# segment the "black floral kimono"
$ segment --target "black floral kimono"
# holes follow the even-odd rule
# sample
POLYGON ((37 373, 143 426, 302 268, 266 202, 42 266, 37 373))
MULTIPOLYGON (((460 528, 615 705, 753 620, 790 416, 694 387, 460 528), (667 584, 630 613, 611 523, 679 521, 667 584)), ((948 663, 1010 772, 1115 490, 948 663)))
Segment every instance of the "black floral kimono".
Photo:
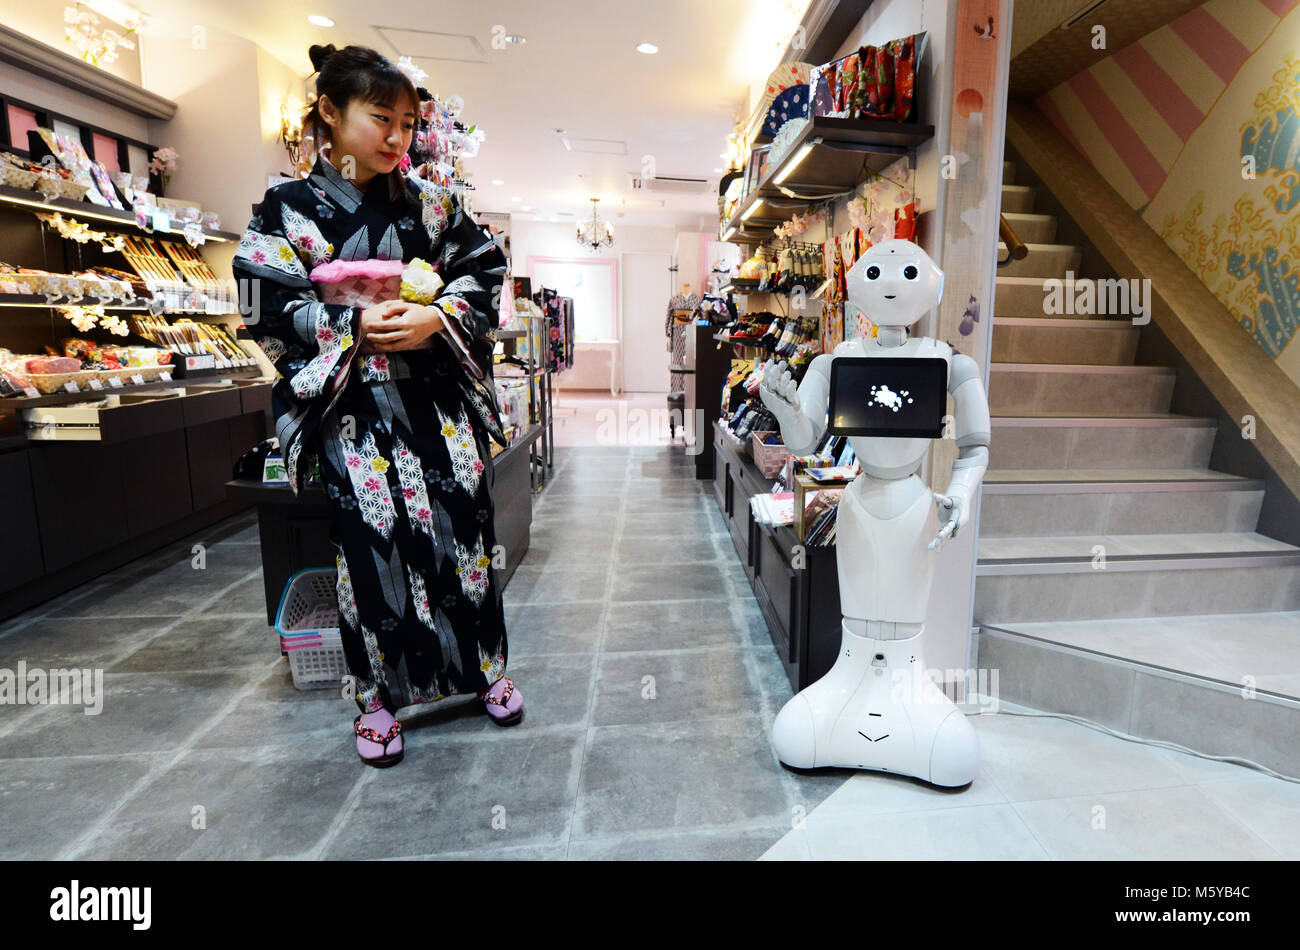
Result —
POLYGON ((232 265, 245 307, 247 327, 280 373, 272 394, 276 431, 295 495, 317 462, 331 511, 331 539, 337 547, 337 590, 344 653, 357 685, 357 703, 363 712, 433 701, 454 693, 481 692, 505 672, 507 643, 497 571, 505 558, 495 548, 490 439, 505 446, 490 370, 505 256, 444 187, 398 173, 374 178, 363 193, 324 157, 318 157, 309 178, 273 186, 256 208, 232 265), (444 313, 445 330, 436 334, 431 348, 374 355, 359 354, 361 307, 321 302, 308 273, 328 261, 409 260, 417 257, 435 265, 446 284, 435 303, 444 313))

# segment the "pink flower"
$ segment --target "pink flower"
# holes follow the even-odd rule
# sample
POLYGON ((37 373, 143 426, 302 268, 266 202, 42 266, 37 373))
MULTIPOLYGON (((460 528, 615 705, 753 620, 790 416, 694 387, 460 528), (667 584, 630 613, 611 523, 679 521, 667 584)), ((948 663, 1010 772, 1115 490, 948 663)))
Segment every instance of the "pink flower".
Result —
POLYGON ((483 579, 483 573, 480 569, 476 569, 470 572, 471 581, 477 583, 483 579))
POLYGON ((256 250, 251 253, 250 258, 254 263, 265 263, 266 259, 266 256, 264 252, 260 250, 256 250))
POLYGON ((481 473, 484 469, 484 465, 481 460, 476 460, 473 464, 473 469, 475 473, 481 473))
POLYGON ((361 458, 356 454, 349 454, 346 458, 346 463, 348 467, 353 468, 359 467, 361 464, 361 458))
POLYGON ((380 487, 380 482, 378 478, 372 476, 365 481, 365 487, 371 491, 378 491, 380 487))
POLYGON ((414 488, 409 487, 405 487, 403 490, 403 495, 405 499, 409 500, 413 498, 416 493, 414 488))
POLYGON ((417 519, 423 523, 427 523, 431 521, 431 512, 426 508, 422 508, 417 511, 417 519))
POLYGON ((423 609, 427 612, 429 609, 429 602, 427 597, 423 598, 421 603, 423 609))
POLYGON ((374 356, 373 365, 377 370, 386 371, 388 370, 388 360, 386 356, 380 355, 374 356))
POLYGON ((328 328, 322 328, 317 331, 317 339, 322 342, 330 342, 334 337, 333 331, 328 328))
POLYGON ((314 239, 309 235, 303 235, 299 237, 299 244, 305 248, 310 249, 314 247, 314 239))

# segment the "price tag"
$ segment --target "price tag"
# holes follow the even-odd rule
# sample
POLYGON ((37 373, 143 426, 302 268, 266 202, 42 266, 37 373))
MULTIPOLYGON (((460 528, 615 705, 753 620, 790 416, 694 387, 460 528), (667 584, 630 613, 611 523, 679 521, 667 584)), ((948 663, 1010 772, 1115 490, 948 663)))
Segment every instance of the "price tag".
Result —
POLYGON ((103 383, 98 379, 89 379, 89 385, 92 390, 98 391, 103 389, 103 383))
POLYGON ((123 382, 120 376, 114 376, 109 379, 110 388, 122 388, 123 382))
POLYGON ((170 371, 165 371, 160 374, 161 380, 165 382, 170 382, 172 378, 170 371))
POLYGON ((38 397, 40 394, 38 390, 34 387, 23 387, 23 390, 26 396, 31 397, 38 397))
POLYGON ((81 391, 76 381, 70 380, 64 383, 64 390, 70 393, 77 393, 81 391))
POLYGON ((137 385, 142 385, 144 381, 142 374, 132 374, 130 378, 131 382, 137 385))
POLYGON ((168 233, 171 231, 169 216, 164 210, 154 209, 151 216, 154 231, 158 231, 168 233))

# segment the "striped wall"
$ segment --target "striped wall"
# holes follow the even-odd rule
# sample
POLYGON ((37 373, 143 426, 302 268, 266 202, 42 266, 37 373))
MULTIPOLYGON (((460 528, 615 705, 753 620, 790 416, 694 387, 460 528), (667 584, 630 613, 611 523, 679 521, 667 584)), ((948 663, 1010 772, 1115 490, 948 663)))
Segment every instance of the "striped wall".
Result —
POLYGON ((1046 92, 1035 101, 1038 108, 1111 183, 1233 312, 1240 324, 1292 379, 1300 383, 1300 160, 1300 0, 1210 0, 1046 92), (1243 175, 1243 163, 1253 163, 1255 176, 1243 175))

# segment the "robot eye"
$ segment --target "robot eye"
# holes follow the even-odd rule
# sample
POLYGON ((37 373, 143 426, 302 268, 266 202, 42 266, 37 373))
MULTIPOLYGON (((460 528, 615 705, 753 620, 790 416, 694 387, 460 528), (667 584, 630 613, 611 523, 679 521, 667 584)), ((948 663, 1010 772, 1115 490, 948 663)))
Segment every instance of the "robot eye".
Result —
POLYGON ((865 273, 868 280, 875 280, 879 278, 881 273, 880 268, 876 265, 873 264, 868 267, 865 273))
POLYGON ((918 278, 919 274, 918 268, 914 265, 908 264, 903 270, 904 277, 908 280, 915 280, 918 278))

